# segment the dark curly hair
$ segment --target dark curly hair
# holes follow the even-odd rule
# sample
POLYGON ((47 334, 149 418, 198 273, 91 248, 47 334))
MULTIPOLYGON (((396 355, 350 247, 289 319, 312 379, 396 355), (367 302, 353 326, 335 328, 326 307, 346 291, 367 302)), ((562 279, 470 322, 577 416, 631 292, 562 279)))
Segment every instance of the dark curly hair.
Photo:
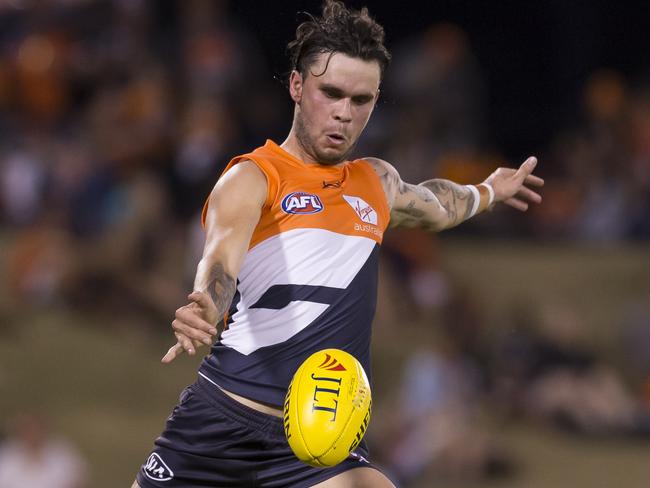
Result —
POLYGON ((370 16, 366 7, 359 10, 349 10, 341 1, 333 0, 324 0, 322 16, 318 17, 308 14, 309 20, 303 22, 297 27, 295 39, 288 44, 287 49, 290 59, 292 70, 296 70, 305 78, 309 68, 321 53, 340 53, 367 61, 376 60, 379 64, 382 76, 391 59, 391 55, 383 44, 385 35, 383 27, 370 16))

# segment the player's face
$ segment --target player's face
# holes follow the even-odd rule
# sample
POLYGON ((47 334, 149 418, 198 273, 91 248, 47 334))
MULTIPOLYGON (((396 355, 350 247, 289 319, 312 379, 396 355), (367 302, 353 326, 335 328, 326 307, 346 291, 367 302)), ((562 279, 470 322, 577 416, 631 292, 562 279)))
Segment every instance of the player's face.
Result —
POLYGON ((341 53, 322 53, 309 68, 309 73, 303 78, 297 71, 291 75, 290 88, 292 97, 296 103, 294 126, 295 133, 302 148, 307 154, 322 164, 336 164, 344 160, 353 147, 365 127, 374 108, 378 96, 380 80, 380 68, 378 62, 353 58, 341 53))

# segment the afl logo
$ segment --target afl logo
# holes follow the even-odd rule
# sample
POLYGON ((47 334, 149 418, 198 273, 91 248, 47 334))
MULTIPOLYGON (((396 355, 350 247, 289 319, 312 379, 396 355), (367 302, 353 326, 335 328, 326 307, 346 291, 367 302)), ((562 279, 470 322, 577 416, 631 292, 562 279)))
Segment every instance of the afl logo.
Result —
POLYGON ((323 209, 323 205, 318 196, 316 195, 304 192, 293 192, 284 197, 281 204, 283 211, 288 214, 311 214, 321 212, 323 209))

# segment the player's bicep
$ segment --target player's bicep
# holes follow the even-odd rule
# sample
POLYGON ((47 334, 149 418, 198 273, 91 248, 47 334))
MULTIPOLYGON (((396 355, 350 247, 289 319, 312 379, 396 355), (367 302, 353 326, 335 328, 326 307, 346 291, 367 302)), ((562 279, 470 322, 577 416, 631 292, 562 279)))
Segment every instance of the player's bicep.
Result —
POLYGON ((433 191, 425 186, 411 184, 404 182, 400 178, 391 211, 391 226, 414 227, 423 227, 432 230, 440 230, 444 228, 447 218, 447 212, 433 191))
POLYGON ((219 262, 230 276, 236 277, 238 273, 249 246, 252 235, 261 215, 267 192, 267 184, 265 176, 259 168, 251 161, 246 161, 238 164, 225 173, 216 184, 209 198, 205 220, 206 238, 202 260, 209 262, 219 262))

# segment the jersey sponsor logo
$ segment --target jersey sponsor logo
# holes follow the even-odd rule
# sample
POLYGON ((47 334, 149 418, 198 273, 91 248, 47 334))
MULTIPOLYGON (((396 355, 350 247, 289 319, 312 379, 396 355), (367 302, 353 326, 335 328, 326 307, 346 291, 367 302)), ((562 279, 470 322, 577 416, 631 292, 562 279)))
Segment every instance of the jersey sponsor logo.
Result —
POLYGON ((281 204, 283 211, 288 214, 314 214, 322 211, 324 207, 318 196, 314 194, 303 192, 292 192, 284 197, 281 204))
POLYGON ((354 226, 354 230, 360 232, 364 232, 373 234, 380 238, 383 236, 383 232, 377 227, 369 224, 363 224, 355 223, 354 226))
POLYGON ((362 199, 358 197, 343 195, 343 197, 346 201, 353 209, 360 219, 364 222, 368 224, 377 225, 378 221, 377 213, 374 208, 362 199))
POLYGON ((174 477, 174 473, 172 471, 157 453, 152 453, 147 460, 143 468, 145 475, 149 478, 156 481, 169 481, 174 477))
POLYGON ((326 357, 324 361, 317 367, 328 370, 333 371, 346 371, 346 369, 337 359, 326 353, 326 357))

